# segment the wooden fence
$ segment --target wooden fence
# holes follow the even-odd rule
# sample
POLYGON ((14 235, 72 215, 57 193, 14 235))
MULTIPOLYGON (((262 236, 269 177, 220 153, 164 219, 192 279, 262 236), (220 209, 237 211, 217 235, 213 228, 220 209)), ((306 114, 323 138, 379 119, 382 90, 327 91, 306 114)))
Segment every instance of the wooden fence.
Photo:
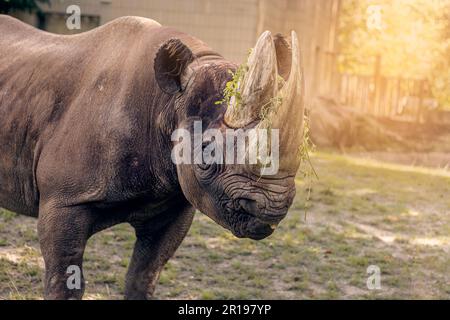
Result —
POLYGON ((319 83, 314 84, 319 96, 331 97, 341 104, 354 108, 359 109, 359 111, 379 117, 385 117, 396 120, 412 122, 425 122, 429 113, 437 108, 437 102, 431 95, 431 91, 428 82, 423 79, 412 79, 397 77, 388 77, 381 75, 381 56, 376 57, 372 75, 342 74, 337 71, 337 55, 332 52, 321 52, 319 50, 315 53, 321 56, 320 59, 315 59, 321 63, 315 66, 318 74, 319 83))
POLYGON ((375 115, 375 116, 392 118, 400 120, 420 122, 424 120, 424 112, 433 109, 433 99, 425 92, 429 92, 427 81, 421 80, 378 76, 366 76, 346 74, 340 74, 339 89, 338 95, 340 103, 358 108, 363 112, 375 115))

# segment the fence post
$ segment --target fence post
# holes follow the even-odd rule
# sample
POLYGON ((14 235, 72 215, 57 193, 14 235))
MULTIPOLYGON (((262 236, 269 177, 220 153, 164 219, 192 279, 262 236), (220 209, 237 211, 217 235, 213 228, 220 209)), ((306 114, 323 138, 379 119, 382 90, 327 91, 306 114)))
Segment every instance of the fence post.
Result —
POLYGON ((331 97, 335 98, 337 95, 337 80, 336 76, 337 72, 337 63, 336 52, 330 52, 331 59, 330 64, 330 75, 329 90, 328 95, 329 93, 331 97))
POLYGON ((312 92, 311 97, 316 97, 320 94, 319 91, 319 82, 321 78, 322 74, 321 69, 321 50, 320 46, 316 46, 315 49, 313 67, 314 65, 314 77, 312 87, 312 92))
POLYGON ((401 87, 402 79, 399 77, 397 77, 396 80, 396 93, 394 103, 394 108, 393 108, 391 116, 394 117, 396 117, 398 112, 399 112, 399 106, 401 98, 401 87))
POLYGON ((421 121, 421 117, 423 105, 424 95, 424 80, 420 80, 419 85, 419 100, 416 117, 416 123, 420 123, 421 121))
POLYGON ((375 87, 374 96, 374 101, 373 110, 375 115, 378 116, 380 112, 380 103, 381 83, 381 55, 378 54, 376 57, 374 69, 374 83, 375 87))

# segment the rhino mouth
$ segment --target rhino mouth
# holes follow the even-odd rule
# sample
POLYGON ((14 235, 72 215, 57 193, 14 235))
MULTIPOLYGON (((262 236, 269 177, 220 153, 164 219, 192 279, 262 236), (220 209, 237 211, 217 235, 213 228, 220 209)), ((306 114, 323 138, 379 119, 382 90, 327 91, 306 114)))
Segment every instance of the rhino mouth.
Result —
POLYGON ((274 232, 278 225, 286 216, 295 194, 295 189, 283 188, 281 191, 272 186, 272 189, 268 189, 266 185, 265 189, 247 190, 243 192, 243 188, 239 188, 236 192, 222 193, 222 196, 216 200, 216 207, 219 211, 216 216, 216 222, 232 232, 237 238, 249 238, 255 240, 260 240, 268 237, 274 232))
POLYGON ((228 224, 228 228, 236 237, 241 238, 249 238, 255 240, 261 240, 271 235, 285 215, 279 215, 275 217, 270 215, 256 215, 255 213, 247 211, 242 208, 237 209, 239 210, 228 211, 228 216, 235 216, 231 223, 228 224))
POLYGON ((276 225, 264 222, 257 218, 253 218, 251 223, 247 224, 246 228, 245 229, 242 233, 244 238, 249 238, 255 240, 261 240, 271 235, 274 231, 276 227, 276 225))

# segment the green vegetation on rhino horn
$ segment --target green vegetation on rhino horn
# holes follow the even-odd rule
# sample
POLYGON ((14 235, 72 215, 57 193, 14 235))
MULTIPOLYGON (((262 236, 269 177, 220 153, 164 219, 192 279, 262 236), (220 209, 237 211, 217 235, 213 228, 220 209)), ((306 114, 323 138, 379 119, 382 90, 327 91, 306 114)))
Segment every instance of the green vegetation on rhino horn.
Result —
MULTIPOLYGON (((309 118, 306 112, 304 116, 303 135, 302 143, 297 151, 299 157, 301 162, 301 168, 306 164, 306 168, 300 169, 300 173, 307 182, 306 185, 306 190, 307 194, 305 206, 305 218, 311 195, 312 183, 314 176, 318 180, 318 176, 311 161, 310 156, 315 149, 315 146, 311 139, 310 133, 309 118)), ((229 71, 232 77, 230 81, 227 82, 223 92, 223 99, 215 102, 216 105, 226 104, 228 106, 233 104, 236 109, 243 108, 242 101, 242 97, 240 91, 240 85, 249 69, 247 62, 252 50, 250 48, 245 62, 240 65, 235 72, 229 71)), ((261 122, 265 122, 265 127, 268 128, 270 136, 271 128, 270 115, 277 112, 278 108, 282 105, 283 99, 279 90, 278 94, 261 107, 261 110, 259 116, 261 122)), ((278 74, 278 88, 282 88, 285 82, 285 80, 278 74)))

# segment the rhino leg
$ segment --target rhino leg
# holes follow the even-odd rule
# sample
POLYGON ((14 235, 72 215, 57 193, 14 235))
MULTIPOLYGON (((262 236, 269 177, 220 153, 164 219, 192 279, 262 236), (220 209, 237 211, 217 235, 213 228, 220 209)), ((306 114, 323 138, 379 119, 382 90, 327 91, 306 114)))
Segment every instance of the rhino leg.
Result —
POLYGON ((125 293, 125 299, 136 300, 144 300, 152 298, 160 273, 166 263, 173 255, 186 235, 191 225, 194 214, 194 209, 189 205, 184 205, 182 208, 178 208, 168 213, 173 218, 162 226, 155 228, 155 224, 150 222, 137 224, 132 224, 136 231, 137 238, 126 278, 125 293))
POLYGON ((38 226, 38 232, 41 249, 45 264, 45 281, 44 298, 61 300, 64 299, 81 299, 84 292, 84 281, 82 271, 82 262, 84 250, 88 239, 91 234, 91 215, 89 210, 79 207, 61 207, 53 204, 41 206, 39 213, 38 226))

